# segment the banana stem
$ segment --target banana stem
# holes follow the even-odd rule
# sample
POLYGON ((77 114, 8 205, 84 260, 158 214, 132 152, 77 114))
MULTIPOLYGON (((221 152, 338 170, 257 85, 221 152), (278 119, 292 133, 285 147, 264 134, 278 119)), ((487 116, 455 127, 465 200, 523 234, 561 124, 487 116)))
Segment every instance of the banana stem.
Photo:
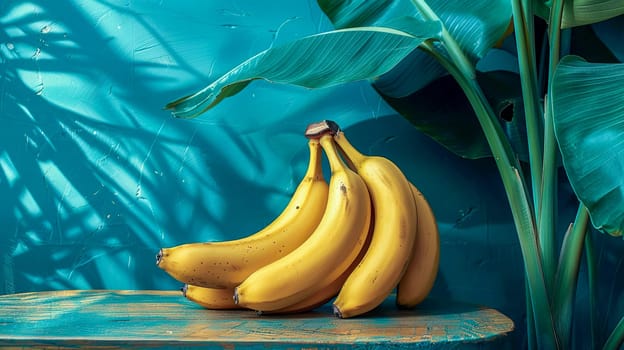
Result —
POLYGON ((556 254, 555 241, 556 203, 557 174, 556 169, 556 165, 557 149, 554 132, 553 109, 551 96, 552 80, 560 55, 560 45, 561 33, 560 28, 563 10, 563 0, 553 0, 550 14, 548 34, 549 48, 548 78, 547 83, 546 108, 544 131, 544 150, 542 182, 542 189, 539 212, 538 223, 538 230, 543 253, 545 267, 547 276, 554 277, 551 266, 555 266, 554 262, 556 254))
POLYGON ((580 203, 575 220, 566 233, 563 241, 558 269, 556 274, 553 303, 554 314, 556 318, 558 333, 561 339, 563 348, 568 348, 572 325, 575 296, 579 270, 583 252, 583 248, 585 241, 585 236, 588 229, 589 216, 586 208, 580 203))
MULTIPOLYGON (((551 156, 546 160, 542 160, 542 125, 543 113, 538 91, 534 46, 533 14, 531 5, 531 1, 519 0, 512 0, 512 7, 519 64, 522 92, 524 104, 529 154, 529 161, 533 194, 533 205, 538 224, 537 232, 541 256, 543 263, 544 277, 547 289, 551 291, 556 269, 554 229, 548 226, 554 225, 552 208, 553 190, 551 181, 545 188, 543 182, 543 168, 545 162, 552 162, 551 156)), ((552 181, 551 175, 548 180, 552 181)))
POLYGON ((555 142, 554 129, 554 123, 552 119, 552 104, 549 94, 546 97, 546 106, 544 130, 544 150, 542 179, 541 184, 542 186, 539 204, 538 219, 538 230, 540 242, 544 263, 547 283, 551 286, 555 276, 556 268, 556 256, 555 225, 557 214, 556 208, 557 192, 557 176, 556 167, 557 147, 555 142))
POLYGON ((462 74, 470 79, 475 79, 476 75, 474 67, 462 50, 458 43, 448 31, 443 23, 434 11, 429 6, 425 0, 412 0, 413 5, 416 7, 426 20, 436 21, 442 23, 441 40, 449 55, 457 67, 457 68, 462 74))
POLYGON ((306 173, 304 174, 304 178, 313 178, 319 175, 322 175, 322 171, 320 174, 317 174, 317 169, 321 168, 322 157, 320 144, 318 139, 309 138, 308 145, 310 153, 310 157, 308 163, 308 167, 306 173))
POLYGON ((458 69, 456 65, 441 54, 430 44, 430 43, 426 43, 421 47, 436 58, 456 80, 466 95, 478 118, 492 152, 507 195, 519 240, 534 312, 538 347, 545 349, 558 349, 558 341, 549 297, 544 275, 533 210, 528 196, 526 184, 520 172, 520 166, 502 129, 491 107, 476 80, 465 75, 458 69))
POLYGON ((572 325, 574 301, 579 268, 588 222, 588 214, 586 208, 580 203, 574 223, 570 230, 566 233, 561 249, 558 266, 554 264, 556 252, 555 243, 555 237, 557 177, 556 166, 557 148, 554 131, 553 106, 551 96, 553 77, 560 55, 561 32, 560 28, 563 10, 563 0, 552 0, 548 31, 549 55, 544 134, 544 151, 541 195, 538 226, 546 271, 547 281, 554 277, 552 285, 554 311, 558 331, 563 347, 567 348, 572 325), (557 266, 553 276, 553 267, 557 266))
POLYGON ((339 169, 343 169, 347 167, 347 166, 342 160, 338 152, 338 150, 334 142, 333 135, 330 133, 326 133, 321 136, 319 140, 320 144, 321 144, 329 162, 331 168, 333 172, 339 169))
POLYGON ((532 304, 530 289, 527 282, 529 278, 525 277, 525 305, 527 321, 526 325, 527 341, 527 346, 528 350, 532 350, 536 349, 537 345, 537 340, 535 333, 535 324, 534 313, 532 309, 533 302, 532 304))
POLYGON ((334 139, 338 145, 341 151, 345 154, 348 161, 352 163, 351 165, 357 168, 360 163, 364 160, 365 156, 354 147, 352 145, 348 140, 343 132, 339 131, 334 135, 334 139))
POLYGON ((533 193, 533 207, 536 213, 539 207, 539 193, 541 186, 542 170, 541 172, 542 160, 541 121, 543 114, 538 92, 537 79, 537 72, 535 60, 533 32, 532 13, 530 5, 530 1, 526 2, 522 0, 512 0, 512 6, 514 27, 517 47, 523 100, 524 104, 528 143, 529 155, 529 160, 533 193))
POLYGON ((622 317, 616 326, 603 346, 603 350, 614 350, 619 349, 624 342, 624 317, 622 317))
POLYGON ((594 245, 591 233, 585 234, 585 252, 587 268, 588 291, 589 307, 589 324, 591 344, 591 350, 599 348, 597 339, 599 331, 597 317, 597 305, 596 278, 597 260, 595 254, 594 245))

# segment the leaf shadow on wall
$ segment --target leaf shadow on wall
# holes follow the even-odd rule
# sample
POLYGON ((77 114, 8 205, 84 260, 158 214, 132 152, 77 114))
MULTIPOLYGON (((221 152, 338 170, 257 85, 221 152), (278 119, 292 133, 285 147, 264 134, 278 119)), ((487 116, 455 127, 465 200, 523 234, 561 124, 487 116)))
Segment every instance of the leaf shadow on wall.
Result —
MULTIPOLYGON (((0 37, 0 58, 3 68, 0 74, 0 174, 2 229, 0 236, 1 277, 0 293, 55 289, 104 288, 168 289, 178 285, 155 267, 154 255, 162 245, 181 243, 197 237, 216 238, 214 232, 235 228, 251 229, 262 219, 275 213, 262 201, 256 202, 248 222, 240 221, 240 201, 218 201, 218 198, 245 198, 256 193, 272 193, 286 197, 286 193, 264 186, 228 162, 230 149, 220 147, 223 140, 229 140, 252 173, 264 171, 253 147, 237 141, 237 132, 224 126, 174 119, 161 110, 162 102, 172 99, 162 87, 170 78, 162 78, 170 63, 139 61, 112 44, 117 38, 104 33, 79 7, 68 2, 44 5, 8 1, 0 5, 0 37)), ((150 34, 178 65, 176 69, 194 73, 195 69, 182 61, 155 28, 136 13, 101 3, 107 8, 100 18, 111 12, 124 10, 131 23, 150 34)))

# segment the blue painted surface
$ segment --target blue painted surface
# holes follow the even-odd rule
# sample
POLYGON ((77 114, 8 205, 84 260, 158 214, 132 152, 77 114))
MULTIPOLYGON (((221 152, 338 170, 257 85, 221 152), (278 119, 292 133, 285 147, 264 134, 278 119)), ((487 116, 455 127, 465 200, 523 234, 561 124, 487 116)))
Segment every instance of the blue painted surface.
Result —
POLYGON ((147 291, 108 291, 64 291, 25 293, 0 296, 0 347, 11 346, 18 348, 49 346, 54 348, 159 349, 173 348, 198 349, 264 349, 268 348, 291 349, 414 349, 511 349, 512 343, 508 334, 513 328, 512 320, 495 310, 465 303, 429 300, 413 310, 397 310, 394 295, 365 317, 349 319, 341 319, 334 316, 329 305, 312 312, 288 315, 259 315, 249 310, 207 310, 185 299, 179 292, 147 291))
MULTIPOLYGON (((314 1, 274 1, 270 8, 257 1, 121 1, 115 0, 29 1, 5 0, 0 3, 0 220, 0 293, 63 289, 177 289, 180 285, 156 267, 154 255, 160 247, 195 241, 231 239, 245 235, 267 224, 285 204, 305 169, 307 146, 302 134, 307 124, 327 117, 342 125, 355 145, 370 153, 384 155, 396 161, 430 201, 439 221, 442 243, 440 274, 433 291, 434 296, 489 305, 510 316, 518 326, 518 342, 522 341, 524 291, 520 253, 508 207, 496 169, 490 160, 469 161, 457 158, 421 134, 385 105, 366 82, 315 91, 257 81, 237 96, 225 101, 211 112, 193 120, 176 120, 161 108, 166 102, 196 90, 257 52, 302 36, 331 28, 314 1)), ((603 283, 602 300, 612 300, 603 308, 618 307, 618 291, 622 290, 621 241, 597 236, 603 283)), ((560 232, 575 212, 573 195, 562 183, 560 232)), ((588 298, 584 284, 579 291, 580 304, 588 298)))

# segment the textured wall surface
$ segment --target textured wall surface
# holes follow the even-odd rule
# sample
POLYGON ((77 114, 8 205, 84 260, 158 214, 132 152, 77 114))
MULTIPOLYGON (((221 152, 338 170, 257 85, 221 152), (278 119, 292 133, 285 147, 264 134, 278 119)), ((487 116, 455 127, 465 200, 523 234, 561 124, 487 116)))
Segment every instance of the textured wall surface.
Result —
MULTIPOLYGON (((467 161, 454 156, 417 131, 385 105, 365 81, 317 91, 257 81, 207 114, 191 120, 176 120, 162 109, 165 103, 198 89, 261 50, 309 34, 330 29, 330 24, 313 1, 274 1, 270 8, 257 1, 84 0, 62 1, 28 1, 6 0, 0 2, 0 218, 0 293, 61 289, 176 289, 180 285, 155 266, 155 255, 160 247, 195 241, 232 239, 254 232, 272 219, 287 202, 307 164, 307 145, 302 133, 308 123, 331 118, 343 126, 355 145, 370 153, 384 155, 397 162, 429 200, 438 217, 442 241, 441 268, 434 295, 490 305, 511 316, 522 328, 524 292, 520 251, 501 183, 492 160, 467 161)), ((619 267, 621 259, 607 249, 601 252, 602 261, 619 267)), ((575 211, 574 196, 564 189, 560 206, 575 211)))
POLYGON ((307 145, 302 133, 307 123, 331 116, 345 126, 390 113, 366 83, 318 91, 258 83, 200 119, 176 120, 163 110, 164 103, 197 89, 252 55, 282 41, 317 32, 330 25, 314 4, 284 1, 271 10, 253 2, 105 1, 73 1, 53 2, 3 1, 0 7, 0 53, 2 60, 0 96, 1 134, 0 162, 2 194, 2 256, 3 292, 58 288, 169 288, 178 286, 154 267, 158 247, 199 240, 217 240, 244 235, 262 226, 284 205, 302 175, 307 161, 307 145))

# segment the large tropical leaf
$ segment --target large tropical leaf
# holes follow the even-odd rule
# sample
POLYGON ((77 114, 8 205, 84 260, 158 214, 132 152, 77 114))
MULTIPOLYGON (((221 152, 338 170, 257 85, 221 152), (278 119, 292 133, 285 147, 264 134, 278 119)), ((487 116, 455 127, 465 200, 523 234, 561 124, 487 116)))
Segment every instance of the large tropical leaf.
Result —
MULTIPOLYGON (((415 50, 394 68, 375 81, 373 85, 378 92, 388 103, 417 128, 459 156, 467 158, 479 158, 491 155, 489 147, 472 109, 455 83, 447 76, 447 72, 432 56, 421 50, 415 50)), ((490 49, 501 37, 509 26, 511 15, 510 3, 505 0, 457 0, 453 1, 435 0, 428 0, 427 4, 431 7, 457 42, 469 60, 475 64, 488 53, 490 49)), ((411 0, 356 1, 350 0, 318 0, 317 2, 336 28, 343 28, 373 25, 384 25, 399 16, 409 15, 418 18, 422 18, 411 0)), ((507 87, 518 81, 505 83, 505 87, 498 89, 494 86, 484 87, 487 98, 499 106, 520 97, 519 90, 513 89, 517 96, 511 96, 511 91, 507 87), (502 94, 492 95, 503 90, 507 94, 501 99, 502 94)), ((521 118, 512 117, 514 123, 503 122, 504 126, 518 131, 516 121, 521 118)), ((487 77, 495 74, 479 76, 480 83, 487 83, 487 77)), ((513 138, 517 147, 526 141, 519 138, 513 138)), ((523 153, 524 148, 519 147, 519 152, 523 153)), ((509 64, 505 61, 501 67, 509 64)), ((515 112, 514 108, 506 110, 515 112)))
POLYGON ((563 163, 572 186, 579 199, 589 210, 593 225, 597 228, 612 235, 622 235, 624 228, 624 83, 624 64, 589 63, 577 56, 566 56, 561 61, 554 76, 552 95, 554 125, 562 156, 563 163))
MULTIPOLYGON (((507 0, 427 0, 426 2, 441 20, 469 59, 476 64, 501 37, 508 27, 511 17, 511 3, 507 0)), ((379 1, 357 0, 317 0, 318 4, 336 28, 344 28, 362 26, 382 26, 398 17, 405 16, 412 16, 416 18, 422 18, 411 0, 385 0, 379 1)), ((415 92, 427 85, 434 80, 446 74, 445 70, 430 56, 424 52, 415 51, 399 65, 375 81, 375 87, 386 96, 394 98, 406 96, 415 92)))
MULTIPOLYGON (((463 157, 473 159, 491 156, 491 151, 478 121, 464 93, 451 76, 446 76, 436 80, 424 88, 406 97, 395 99, 389 97, 385 98, 398 112, 418 129, 454 153, 463 157)), ((526 144, 526 131, 521 94, 521 89, 518 74, 506 71, 490 71, 488 72, 477 72, 477 80, 488 97, 489 101, 498 117, 498 120, 516 152, 521 160, 528 160, 528 152, 526 144)))
POLYGON ((620 0, 565 0, 564 2, 563 15, 561 27, 564 28, 568 28, 588 24, 596 23, 624 14, 624 1, 620 0))
POLYGON ((252 81, 256 79, 264 79, 271 82, 297 85, 310 88, 320 88, 353 81, 376 78, 391 69, 426 40, 437 38, 441 30, 440 23, 417 21, 409 16, 392 21, 397 28, 410 28, 410 33, 389 26, 381 27, 365 27, 337 30, 305 37, 286 44, 268 49, 249 59, 225 74, 198 92, 170 103, 165 107, 172 110, 175 117, 192 118, 213 107, 223 99, 234 95, 239 92, 252 81))

